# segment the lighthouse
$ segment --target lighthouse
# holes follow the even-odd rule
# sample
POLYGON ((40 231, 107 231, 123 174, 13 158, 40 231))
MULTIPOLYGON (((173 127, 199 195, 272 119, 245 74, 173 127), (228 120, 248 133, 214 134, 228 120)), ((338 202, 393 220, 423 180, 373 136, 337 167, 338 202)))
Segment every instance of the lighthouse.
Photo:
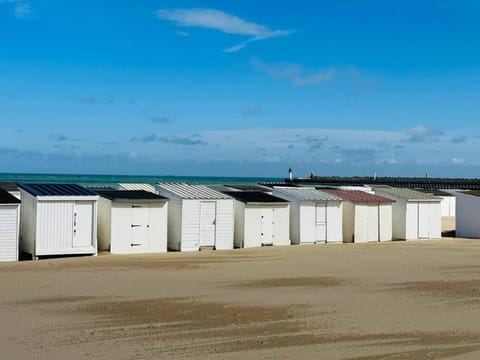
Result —
POLYGON ((293 172, 291 166, 290 166, 288 170, 288 175, 289 181, 293 181, 293 172))

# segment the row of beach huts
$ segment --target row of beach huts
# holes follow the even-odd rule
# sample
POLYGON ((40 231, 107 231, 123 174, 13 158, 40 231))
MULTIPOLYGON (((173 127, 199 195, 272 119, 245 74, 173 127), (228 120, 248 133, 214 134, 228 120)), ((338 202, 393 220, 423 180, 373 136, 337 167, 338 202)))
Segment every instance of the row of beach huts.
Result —
POLYGON ((120 184, 116 187, 84 187, 74 184, 45 184, 23 183, 8 192, 0 187, 0 261, 17 261, 20 253, 30 254, 33 259, 45 256, 54 256, 88 254, 96 255, 100 251, 109 251, 114 254, 151 253, 173 251, 197 251, 203 249, 226 249, 313 243, 359 243, 398 240, 434 239, 441 237, 442 216, 456 216, 457 237, 480 237, 479 211, 480 207, 480 192, 470 191, 429 192, 383 186, 325 188, 285 186, 229 185, 216 186, 194 185, 182 183, 136 184, 120 184))

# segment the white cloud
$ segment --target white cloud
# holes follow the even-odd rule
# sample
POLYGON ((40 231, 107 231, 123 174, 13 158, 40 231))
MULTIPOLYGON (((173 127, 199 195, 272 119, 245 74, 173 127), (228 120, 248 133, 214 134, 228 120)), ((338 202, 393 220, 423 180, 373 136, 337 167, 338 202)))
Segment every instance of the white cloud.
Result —
POLYGON ((4 3, 5 4, 10 4, 13 6, 13 10, 14 14, 17 18, 22 19, 26 18, 30 15, 31 15, 32 10, 31 5, 29 2, 21 0, 0 0, 0 4, 4 3))
POLYGON ((228 34, 248 36, 251 37, 248 40, 224 50, 226 52, 236 52, 246 47, 250 42, 255 41, 269 39, 277 37, 289 35, 292 31, 278 30, 273 30, 264 25, 253 23, 233 15, 228 14, 219 10, 199 8, 181 9, 160 9, 155 12, 160 19, 174 22, 177 25, 183 27, 197 27, 215 30, 228 34))
POLYGON ((464 164, 464 160, 462 158, 454 157, 452 159, 452 163, 456 165, 460 165, 464 164))
POLYGON ((407 133, 408 137, 407 141, 414 143, 424 142, 436 139, 441 136, 445 135, 444 131, 439 129, 431 128, 427 126, 420 125, 410 129, 407 133))
POLYGON ((323 69, 308 73, 305 70, 301 65, 293 63, 274 63, 272 64, 266 63, 254 56, 250 61, 253 67, 258 70, 263 71, 273 78, 289 80, 294 86, 302 86, 313 85, 318 83, 332 81, 335 77, 335 69, 331 68, 323 69))

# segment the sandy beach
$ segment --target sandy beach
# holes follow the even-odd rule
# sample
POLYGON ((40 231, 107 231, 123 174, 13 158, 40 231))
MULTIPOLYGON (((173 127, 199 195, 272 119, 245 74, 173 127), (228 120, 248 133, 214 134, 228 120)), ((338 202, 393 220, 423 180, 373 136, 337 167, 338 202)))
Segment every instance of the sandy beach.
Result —
POLYGON ((79 257, 4 264, 0 264, 0 347, 3 359, 136 359, 189 358, 236 359, 253 358, 395 359, 480 359, 480 240, 442 239, 443 240, 360 244, 328 244, 227 251, 205 251, 198 253, 172 253, 156 255, 79 257))

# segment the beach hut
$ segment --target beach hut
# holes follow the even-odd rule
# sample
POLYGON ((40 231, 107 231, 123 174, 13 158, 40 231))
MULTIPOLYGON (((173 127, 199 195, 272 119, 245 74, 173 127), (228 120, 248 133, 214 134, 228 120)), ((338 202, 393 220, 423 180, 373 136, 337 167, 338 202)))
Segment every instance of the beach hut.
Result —
POLYGON ((222 249, 233 249, 234 227, 234 199, 220 192, 211 189, 203 185, 191 185, 183 183, 159 183, 156 187, 159 194, 169 199, 168 223, 168 249, 183 251, 196 251, 206 248, 221 250, 222 249))
POLYGON ((360 243, 371 242, 388 241, 392 240, 392 204, 394 201, 390 199, 358 190, 352 190, 330 189, 324 191, 339 197, 343 199, 343 236, 344 242, 351 242, 360 243))
POLYGON ((235 208, 234 245, 238 248, 245 248, 275 245, 290 245, 289 218, 289 202, 283 199, 258 191, 230 191, 232 192, 224 192, 235 199, 235 208))
POLYGON ((17 261, 19 253, 19 229, 20 207, 20 200, 6 191, 0 188, 0 261, 17 261))
POLYGON ((153 193, 157 193, 157 191, 154 185, 145 183, 122 183, 118 184, 120 190, 142 190, 147 191, 153 193))
POLYGON ((449 192, 443 190, 429 189, 421 189, 419 191, 433 195, 441 199, 441 217, 455 217, 456 211, 456 199, 455 195, 449 192))
POLYGON ((456 199, 456 237, 475 238, 480 238, 480 190, 471 190, 469 191, 459 191, 455 193, 456 199))
POLYGON ((20 249, 24 252, 30 254, 35 259, 41 256, 88 254, 97 255, 97 203, 99 196, 92 191, 75 184, 19 184, 22 202, 21 206, 20 235, 20 249))
POLYGON ((273 194, 275 196, 290 201, 290 239, 293 244, 342 242, 342 199, 334 195, 323 192, 313 188, 273 187, 273 194))
POLYGON ((97 223, 98 245, 98 250, 108 250, 113 254, 150 253, 167 252, 167 229, 168 199, 150 192, 142 190, 95 190, 99 195, 97 223))
POLYGON ((387 186, 372 186, 375 194, 395 200, 392 206, 392 215, 393 239, 413 240, 418 239, 432 239, 441 237, 441 209, 440 207, 441 199, 432 195, 409 189, 403 188, 395 188, 387 186))

